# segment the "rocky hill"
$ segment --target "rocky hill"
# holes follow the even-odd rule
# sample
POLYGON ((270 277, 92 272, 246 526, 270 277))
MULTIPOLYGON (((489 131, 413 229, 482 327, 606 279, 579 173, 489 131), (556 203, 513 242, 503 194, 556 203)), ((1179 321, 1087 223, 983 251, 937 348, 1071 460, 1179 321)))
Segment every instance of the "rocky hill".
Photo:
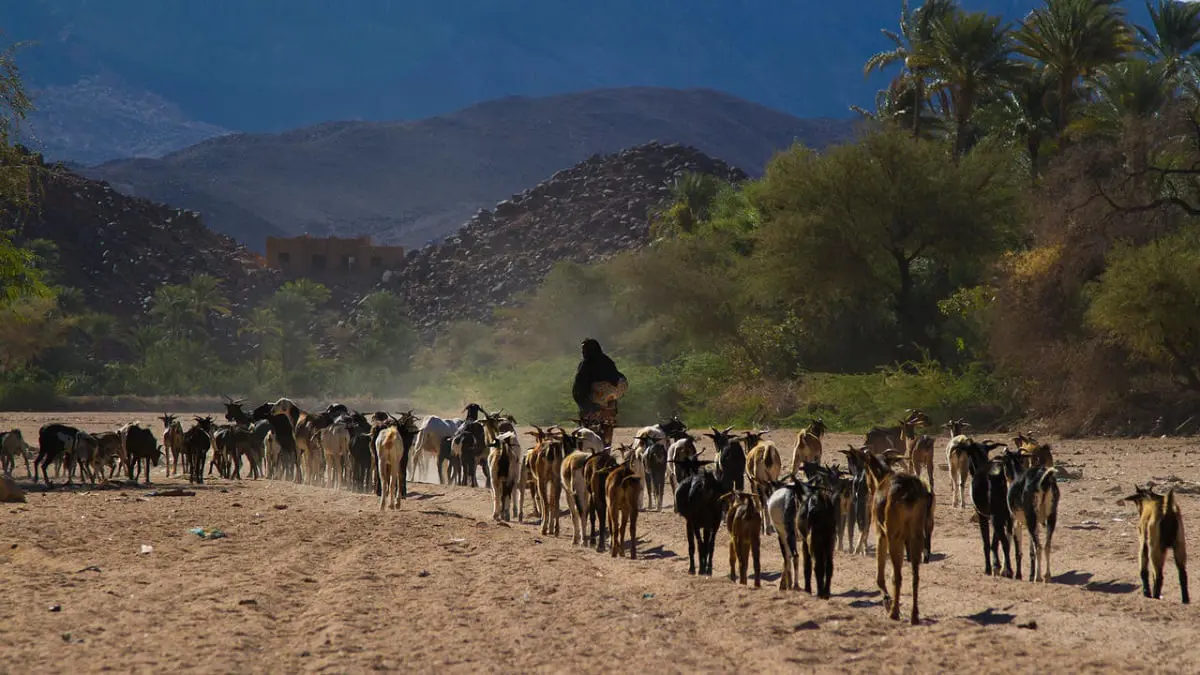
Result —
POLYGON ((80 289, 92 309, 122 317, 135 317, 145 311, 156 288, 165 283, 183 283, 195 275, 207 274, 220 278, 235 311, 251 305, 275 290, 281 281, 275 271, 266 269, 261 258, 230 238, 205 228, 198 213, 124 195, 106 184, 80 176, 62 167, 41 164, 39 196, 36 207, 18 215, 10 215, 4 227, 16 230, 18 240, 47 239, 57 245, 57 283, 80 289))
POLYGON ((488 321, 494 306, 512 306, 518 294, 537 286, 558 261, 591 262, 617 252, 643 246, 648 242, 651 210, 670 202, 670 190, 676 179, 688 172, 711 174, 730 182, 745 180, 747 174, 688 146, 648 143, 606 156, 596 155, 496 205, 493 210, 480 210, 466 225, 439 245, 431 245, 408 255, 404 269, 385 273, 383 286, 405 297, 415 324, 426 336, 454 320, 488 321))
POLYGON ((716 91, 649 88, 622 88, 540 98, 512 97, 473 106, 454 113, 415 122, 335 122, 278 134, 236 134, 213 139, 159 159, 118 161, 87 169, 87 175, 108 181, 121 191, 200 211, 210 226, 260 251, 269 234, 370 234, 381 243, 397 243, 414 248, 449 235, 476 211, 596 153, 610 153, 653 140, 684 143, 750 172, 759 172, 773 153, 798 141, 817 148, 849 137, 855 127, 850 120, 805 120, 716 91))

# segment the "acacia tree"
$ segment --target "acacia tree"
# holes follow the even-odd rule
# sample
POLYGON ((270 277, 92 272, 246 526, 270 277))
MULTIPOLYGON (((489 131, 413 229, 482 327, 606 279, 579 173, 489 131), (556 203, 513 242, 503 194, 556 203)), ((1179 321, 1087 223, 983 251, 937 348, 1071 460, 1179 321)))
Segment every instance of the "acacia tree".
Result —
POLYGON ((896 335, 879 337, 896 348, 895 357, 906 358, 938 345, 938 302, 963 285, 970 285, 984 273, 988 261, 1010 243, 1020 218, 1018 182, 1011 153, 981 145, 954 163, 946 143, 916 140, 893 128, 864 137, 859 143, 833 148, 820 155, 799 147, 776 157, 767 167, 761 197, 765 220, 755 266, 760 300, 776 299, 803 317, 830 316, 883 304, 890 314, 896 335))

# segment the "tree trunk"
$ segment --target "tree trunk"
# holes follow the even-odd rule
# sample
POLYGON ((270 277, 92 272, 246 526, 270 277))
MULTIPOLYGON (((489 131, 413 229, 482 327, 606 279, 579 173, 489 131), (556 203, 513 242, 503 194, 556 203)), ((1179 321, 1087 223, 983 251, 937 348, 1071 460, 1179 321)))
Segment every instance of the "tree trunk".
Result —
POLYGON ((913 288, 913 281, 911 271, 911 264, 903 250, 892 248, 891 252, 897 264, 900 286, 894 295, 895 308, 901 330, 902 342, 899 348, 898 358, 904 358, 910 347, 910 343, 915 341, 913 321, 914 319, 911 305, 913 288))
POLYGON ((915 83, 914 92, 913 119, 912 130, 914 139, 920 138, 920 124, 922 107, 924 96, 924 89, 923 76, 919 73, 914 73, 915 83))
POLYGON ((1068 119, 1069 111, 1069 99, 1075 78, 1073 74, 1069 75, 1065 73, 1060 79, 1058 84, 1059 94, 1058 128, 1059 132, 1064 131, 1069 121, 1068 119))

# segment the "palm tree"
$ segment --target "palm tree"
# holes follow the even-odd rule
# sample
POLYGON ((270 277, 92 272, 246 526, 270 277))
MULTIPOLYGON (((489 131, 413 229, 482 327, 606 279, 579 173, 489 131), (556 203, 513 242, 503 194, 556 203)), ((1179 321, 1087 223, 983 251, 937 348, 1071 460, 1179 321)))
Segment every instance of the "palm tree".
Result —
POLYGON ((1185 69, 1191 70, 1194 64, 1194 56, 1193 51, 1200 42, 1200 4, 1179 2, 1175 0, 1159 0, 1156 4, 1146 3, 1147 10, 1150 16, 1152 29, 1140 25, 1134 26, 1142 41, 1141 50, 1155 60, 1165 63, 1169 74, 1175 75, 1185 69))
POLYGON ((896 45, 892 49, 872 55, 864 65, 864 75, 883 70, 895 64, 902 64, 903 70, 897 79, 906 79, 912 81, 917 105, 910 110, 912 117, 912 132, 914 137, 920 137, 925 97, 924 91, 928 65, 927 54, 935 23, 958 10, 957 0, 927 0, 916 10, 911 9, 908 0, 903 0, 898 33, 884 28, 881 33, 896 45))
POLYGON ((947 90, 955 126, 955 153, 959 156, 968 149, 970 140, 969 127, 971 118, 979 101, 996 90, 1018 72, 1018 66, 1012 57, 1013 46, 1009 24, 1001 24, 1001 18, 981 12, 953 12, 935 23, 929 44, 928 59, 930 70, 935 76, 934 88, 947 90))
MULTIPOLYGON (((908 124, 911 128, 914 109, 917 105, 916 88, 910 79, 896 79, 891 82, 888 88, 878 91, 875 98, 875 107, 873 111, 856 106, 850 106, 851 110, 857 113, 865 119, 874 122, 886 124, 890 123, 899 125, 908 124)), ((944 131, 944 120, 926 106, 920 105, 920 118, 917 127, 920 131, 920 138, 938 138, 944 131)))
POLYGON ((1064 130, 1069 122, 1069 109, 1076 96, 1075 85, 1080 78, 1092 75, 1098 68, 1123 60, 1132 48, 1132 35, 1124 19, 1125 13, 1116 0, 1046 0, 1046 4, 1030 13, 1015 34, 1018 52, 1041 63, 1056 79, 1058 102, 1057 129, 1064 130))
POLYGON ((258 339, 255 358, 255 365, 256 379, 259 384, 263 383, 264 366, 268 339, 282 335, 282 329, 278 318, 269 307, 257 307, 243 319, 238 331, 238 336, 250 335, 258 339))
POLYGON ((166 284, 158 288, 154 293, 149 314, 156 319, 158 323, 168 335, 178 338, 189 337, 196 327, 197 317, 193 300, 194 296, 184 285, 166 284))
POLYGON ((1057 88, 1055 79, 1039 68, 1031 64, 1022 66, 1022 74, 1012 79, 1004 92, 979 110, 975 122, 988 133, 1016 143, 1026 151, 1032 179, 1038 175, 1039 162, 1043 141, 1054 137, 1057 129, 1053 114, 1056 104, 1054 100, 1057 88))
POLYGON ((1143 119, 1156 115, 1168 104, 1172 87, 1168 61, 1151 62, 1144 59, 1131 59, 1100 68, 1090 82, 1095 91, 1097 100, 1088 107, 1087 114, 1094 119, 1112 121, 1114 130, 1119 128, 1119 122, 1130 118, 1143 119))

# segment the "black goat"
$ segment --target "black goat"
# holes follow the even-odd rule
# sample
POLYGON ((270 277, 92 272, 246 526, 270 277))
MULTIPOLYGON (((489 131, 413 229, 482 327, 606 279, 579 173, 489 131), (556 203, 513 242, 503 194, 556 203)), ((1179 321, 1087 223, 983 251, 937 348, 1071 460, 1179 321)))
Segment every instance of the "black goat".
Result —
MULTIPOLYGON (((60 424, 50 424, 42 427, 39 431, 39 452, 34 461, 34 481, 37 481, 39 467, 41 468, 42 476, 47 486, 51 485, 47 470, 50 464, 61 457, 65 459, 69 470, 67 484, 70 484, 74 465, 77 459, 77 443, 81 441, 85 443, 90 436, 76 427, 60 424)), ((85 470, 81 466, 81 474, 85 470)))
POLYGON ((128 460, 127 470, 129 479, 136 484, 141 471, 141 465, 145 466, 145 484, 150 485, 150 474, 152 466, 156 467, 163 456, 152 430, 134 425, 127 429, 125 443, 128 460))
POLYGON ((189 478, 190 483, 202 484, 208 452, 212 443, 211 433, 214 427, 212 417, 195 417, 195 424, 184 433, 184 443, 188 457, 190 473, 189 478))
MULTIPOLYGON (((725 481, 710 471, 697 471, 678 485, 675 492, 675 509, 686 521, 689 555, 689 574, 697 574, 697 567, 695 558, 697 543, 699 544, 699 574, 711 576, 716 534, 724 517, 724 508, 721 496, 730 491, 724 487, 725 481)), ((675 460, 679 462, 691 462, 698 470, 700 465, 709 463, 696 460, 675 460)))
POLYGON ((270 468, 272 478, 291 480, 301 483, 302 478, 295 438, 294 424, 291 417, 287 413, 273 413, 273 403, 263 403, 252 411, 252 418, 257 421, 266 421, 269 425, 275 442, 279 449, 278 457, 273 458, 273 463, 270 468))
POLYGON ((1002 445, 990 441, 973 442, 955 447, 954 451, 967 453, 967 472, 970 478, 973 504, 978 518, 985 565, 985 574, 989 576, 996 574, 1009 578, 1013 576, 1010 554, 1010 539, 1013 531, 1011 515, 1008 504, 1008 488, 1002 461, 989 459, 989 451, 1002 445), (1004 555, 1004 564, 1001 571, 999 551, 1002 547, 1004 555))
POLYGON ((1030 541, 1030 581, 1051 582, 1050 559, 1053 534, 1056 526, 1057 510, 1060 494, 1056 479, 1056 469, 1039 466, 1024 468, 1026 460, 1020 452, 1005 451, 1003 459, 1004 471, 1009 484, 1007 501, 1013 517, 1013 544, 1016 561, 1016 578, 1021 579, 1021 559, 1020 532, 1022 528, 1028 530, 1030 541))
POLYGON ((703 434, 712 439, 717 452, 717 458, 716 462, 727 488, 725 492, 736 490, 740 492, 744 490, 744 482, 746 462, 745 451, 740 442, 731 436, 732 427, 728 427, 723 431, 712 428, 713 434, 703 434))

